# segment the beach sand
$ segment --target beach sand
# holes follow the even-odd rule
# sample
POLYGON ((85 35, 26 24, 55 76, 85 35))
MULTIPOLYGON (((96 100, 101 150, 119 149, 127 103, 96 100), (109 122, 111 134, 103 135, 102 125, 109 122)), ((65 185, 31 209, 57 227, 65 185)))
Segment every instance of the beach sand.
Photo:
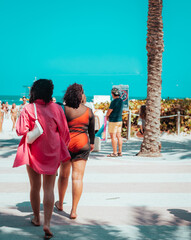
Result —
MULTIPOLYGON (((123 150, 123 157, 113 158, 107 158, 106 155, 112 151, 110 139, 107 143, 101 143, 101 151, 92 153, 88 161, 84 179, 84 190, 79 204, 78 213, 78 218, 70 221, 69 216, 72 201, 71 194, 71 180, 70 180, 64 204, 64 212, 59 212, 54 209, 51 224, 55 239, 65 239, 69 240, 76 239, 82 239, 95 240, 99 239, 120 240, 143 240, 147 239, 156 240, 165 240, 169 239, 176 240, 191 240, 191 136, 175 136, 165 134, 161 137, 162 147, 162 157, 158 158, 142 158, 134 155, 139 151, 141 143, 140 139, 132 138, 129 140, 124 139, 123 150)), ((0 239, 18 239, 22 240, 27 239, 43 239, 43 233, 42 226, 38 228, 34 228, 30 223, 32 216, 32 211, 29 198, 29 183, 25 166, 13 169, 12 167, 16 152, 20 139, 11 129, 7 120, 4 130, 0 135, 0 229, 0 239)), ((55 196, 56 201, 58 198, 57 181, 56 179, 55 196)), ((43 206, 41 202, 41 221, 43 222, 43 206)), ((41 201, 42 203, 42 191, 41 193, 41 201)))

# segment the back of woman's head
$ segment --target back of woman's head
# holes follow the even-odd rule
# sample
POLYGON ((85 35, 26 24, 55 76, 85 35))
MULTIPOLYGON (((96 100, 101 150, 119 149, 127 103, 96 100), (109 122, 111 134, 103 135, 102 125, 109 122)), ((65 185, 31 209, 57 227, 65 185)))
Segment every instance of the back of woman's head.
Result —
POLYGON ((140 110, 140 117, 141 119, 145 119, 146 117, 146 105, 141 105, 140 110))
POLYGON ((74 108, 78 108, 81 102, 82 102, 82 98, 83 90, 82 85, 75 83, 74 84, 69 86, 67 89, 63 99, 67 107, 68 106, 74 108))
POLYGON ((49 103, 52 99, 52 97, 54 86, 52 80, 44 79, 39 79, 34 82, 30 90, 30 97, 29 102, 32 103, 36 100, 38 99, 42 99, 45 103, 49 103))

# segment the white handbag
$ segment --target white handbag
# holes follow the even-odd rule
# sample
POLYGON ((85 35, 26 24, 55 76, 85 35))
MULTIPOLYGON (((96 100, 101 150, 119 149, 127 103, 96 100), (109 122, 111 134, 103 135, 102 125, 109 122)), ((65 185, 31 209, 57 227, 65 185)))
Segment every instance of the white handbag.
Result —
POLYGON ((37 114, 36 107, 35 103, 33 103, 35 112, 35 124, 33 129, 27 133, 27 142, 28 144, 32 144, 37 138, 43 134, 43 130, 37 118, 37 114))

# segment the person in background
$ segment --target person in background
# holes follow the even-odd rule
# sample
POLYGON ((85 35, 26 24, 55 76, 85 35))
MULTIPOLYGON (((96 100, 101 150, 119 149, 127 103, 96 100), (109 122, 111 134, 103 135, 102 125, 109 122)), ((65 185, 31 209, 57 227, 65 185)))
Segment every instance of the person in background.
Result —
POLYGON ((0 132, 2 132, 2 128, 4 119, 5 111, 6 111, 5 104, 3 101, 0 107, 0 132))
POLYGON ((136 136, 140 138, 143 138, 145 129, 145 125, 146 113, 146 105, 141 105, 139 112, 138 126, 141 128, 139 130, 136 134, 136 136))
POLYGON ((6 102, 5 105, 5 112, 4 119, 8 120, 10 115, 10 111, 8 102, 6 102))
POLYGON ((2 102, 1 108, 5 114, 6 112, 7 114, 7 110, 5 102, 2 102))
POLYGON ((106 115, 107 120, 109 120, 108 132, 109 132, 111 139, 113 151, 114 152, 108 155, 106 156, 108 157, 115 157, 122 156, 122 139, 121 135, 122 127, 122 117, 123 105, 123 101, 120 97, 120 93, 119 89, 115 88, 113 88, 111 92, 113 99, 113 100, 111 103, 106 115), (117 150, 117 142, 118 144, 118 153, 117 150))
POLYGON ((7 113, 8 113, 10 109, 9 110, 9 105, 7 101, 5 104, 5 106, 7 113))
POLYGON ((19 113, 18 111, 19 117, 24 107, 28 104, 27 100, 25 96, 24 95, 22 99, 23 103, 20 105, 19 109, 19 113))
POLYGON ((56 98, 54 97, 53 96, 52 100, 55 104, 56 102, 56 98))
MULTIPOLYGON (((139 110, 139 115, 138 124, 137 124, 140 128, 138 132, 136 133, 136 137, 141 138, 145 137, 144 136, 145 129, 146 119, 146 105, 141 105, 140 109, 139 110)), ((161 143, 159 143, 159 149, 161 152, 161 143)), ((137 152, 136 157, 138 154, 137 152)))
POLYGON ((41 175, 43 175, 43 190, 44 194, 43 198, 44 218, 43 230, 45 234, 44 238, 51 238, 53 235, 50 229, 50 222, 54 205, 54 187, 56 174, 61 162, 66 162, 71 158, 67 148, 70 139, 69 135, 69 131, 65 115, 62 109, 59 105, 52 102, 52 95, 54 86, 51 80, 41 79, 34 82, 31 88, 29 102, 22 111, 16 125, 16 133, 23 136, 19 145, 13 167, 17 167, 22 165, 26 165, 27 170, 30 182, 30 199, 34 217, 30 222, 35 226, 40 226, 40 199, 41 179, 41 175), (35 103, 37 111, 38 120, 43 129, 43 134, 31 144, 27 144, 27 133, 33 129, 35 124, 35 115, 33 103, 35 103))
POLYGON ((62 163, 60 167, 60 171, 58 181, 59 201, 55 202, 55 206, 58 210, 63 211, 63 203, 66 191, 68 184, 68 179, 70 174, 70 170, 72 166, 72 207, 70 215, 71 220, 77 218, 77 207, 82 194, 83 186, 83 179, 86 163, 90 153, 94 148, 94 139, 95 135, 94 130, 94 116, 92 110, 84 105, 82 102, 85 102, 85 98, 82 86, 76 83, 69 86, 64 96, 64 102, 65 104, 64 109, 68 124, 70 132, 70 136, 71 140, 68 147, 71 157, 71 162, 62 163))
POLYGON ((15 103, 13 103, 12 106, 10 113, 11 111, 11 119, 13 123, 12 131, 14 131, 16 127, 15 128, 18 113, 18 108, 17 108, 15 103))

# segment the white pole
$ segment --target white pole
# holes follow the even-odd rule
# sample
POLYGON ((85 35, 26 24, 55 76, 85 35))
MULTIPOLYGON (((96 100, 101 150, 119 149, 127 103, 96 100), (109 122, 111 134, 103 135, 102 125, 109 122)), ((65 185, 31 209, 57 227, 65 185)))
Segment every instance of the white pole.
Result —
POLYGON ((130 140, 131 132, 131 110, 129 110, 128 118, 127 125, 127 140, 130 140))
POLYGON ((179 137, 180 133, 180 111, 178 111, 177 114, 177 134, 179 137))

